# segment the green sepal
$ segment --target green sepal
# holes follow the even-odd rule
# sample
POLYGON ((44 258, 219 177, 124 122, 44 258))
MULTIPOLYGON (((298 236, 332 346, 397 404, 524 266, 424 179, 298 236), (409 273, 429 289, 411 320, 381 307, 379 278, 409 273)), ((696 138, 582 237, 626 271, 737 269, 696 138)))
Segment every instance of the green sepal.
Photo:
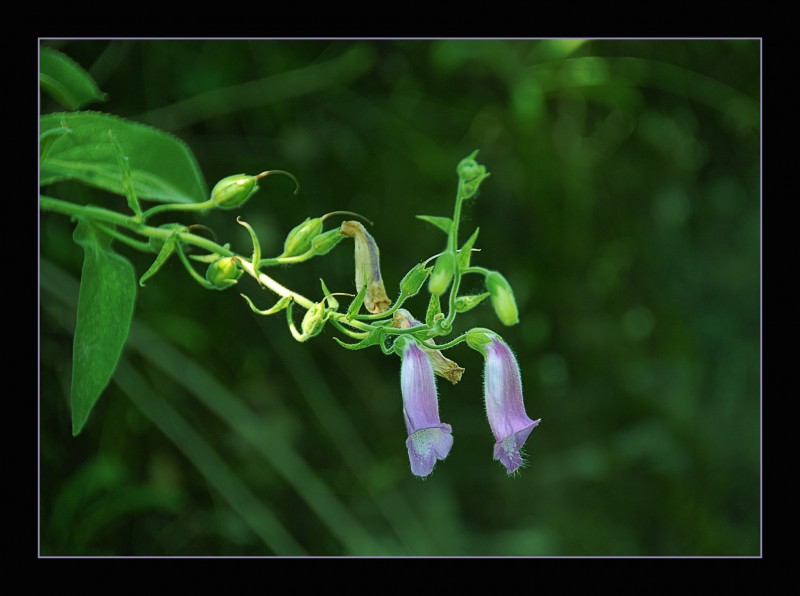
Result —
POLYGON ((439 295, 433 294, 431 296, 426 314, 426 324, 429 326, 433 326, 437 315, 442 313, 439 295))
POLYGON ((479 232, 479 228, 476 229, 470 238, 463 245, 458 254, 457 261, 459 270, 462 271, 466 269, 470 266, 471 253, 479 232))
POLYGON ((238 174, 224 178, 218 182, 212 190, 210 201, 216 207, 223 210, 231 210, 239 208, 253 196, 259 189, 256 176, 244 174, 238 174))
POLYGON ((483 180, 491 175, 487 172, 486 167, 476 162, 474 158, 477 156, 478 150, 476 150, 458 163, 457 169, 457 173, 460 179, 459 191, 462 199, 468 199, 476 195, 483 180))
POLYGON ((158 272, 158 271, 175 251, 177 242, 177 238, 176 235, 172 235, 164 242, 156 258, 150 267, 141 277, 138 283, 140 287, 144 287, 146 281, 158 272))
POLYGON ((435 262, 430 278, 428 286, 428 290, 431 294, 442 295, 448 288, 455 274, 456 262, 456 258, 454 253, 448 250, 440 255, 435 262))
POLYGON ((455 300, 455 310, 459 313, 464 313, 476 307, 487 298, 491 295, 488 292, 476 295, 470 295, 458 296, 455 300))
POLYGON ((338 308, 339 304, 337 300, 333 297, 322 278, 320 280, 321 286, 329 308, 335 312, 338 308))
POLYGON ((311 246, 317 256, 322 256, 328 253, 346 237, 338 228, 319 234, 312 239, 311 246))
POLYGON ((221 257, 210 264, 206 271, 206 279, 216 290, 225 290, 237 284, 244 272, 238 265, 238 257, 221 257))
POLYGON ((287 308, 292 301, 292 296, 284 296, 279 299, 273 307, 263 310, 256 308, 250 298, 244 294, 240 294, 247 302, 253 312, 265 316, 275 314, 287 308))
POLYGON ((256 234, 250 225, 246 222, 237 217, 237 223, 246 228, 250 236, 253 245, 252 262, 255 269, 258 270, 258 266, 261 259, 261 255, 262 253, 259 240, 256 234))
POLYGON ((336 337, 332 338, 341 346, 350 350, 358 350, 373 346, 373 345, 382 344, 386 334, 385 328, 379 327, 374 329, 362 340, 355 344, 346 343, 336 337))
POLYGON ((284 251, 279 257, 291 257, 301 255, 309 251, 312 246, 312 242, 315 237, 321 234, 323 226, 323 219, 318 217, 313 219, 307 218, 291 230, 287 236, 284 246, 284 251))
POLYGON ((400 284, 400 290, 404 298, 409 298, 414 296, 418 293, 430 274, 433 268, 425 266, 425 262, 421 262, 416 265, 405 275, 400 284))
POLYGON ((420 215, 415 215, 416 218, 426 222, 430 223, 449 235, 453 222, 451 218, 438 216, 420 215))
POLYGON ((361 289, 351 303, 348 308, 345 318, 349 321, 351 320, 358 314, 365 299, 368 285, 364 284, 361 289))
POLYGON ((500 339, 499 335, 489 329, 483 328, 473 328, 466 333, 466 342, 471 348, 481 353, 485 358, 485 345, 491 342, 493 337, 500 339))

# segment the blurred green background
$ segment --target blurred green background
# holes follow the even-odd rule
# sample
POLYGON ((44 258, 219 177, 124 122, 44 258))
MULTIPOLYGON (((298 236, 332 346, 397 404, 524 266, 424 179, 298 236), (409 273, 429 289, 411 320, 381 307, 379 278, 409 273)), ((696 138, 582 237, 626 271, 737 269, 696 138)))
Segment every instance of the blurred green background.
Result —
MULTIPOLYGON (((63 215, 41 214, 40 545, 42 555, 754 555, 760 554, 760 43, 756 40, 651 40, 225 41, 45 40, 86 68, 110 97, 91 107, 171 131, 193 149, 210 187, 225 175, 287 169, 302 181, 299 196, 288 178, 269 177, 240 214, 257 229, 267 255, 279 253, 286 233, 303 218, 345 208, 372 218, 390 297, 408 268, 442 249, 444 236, 414 214, 451 215, 458 161, 475 149, 492 174, 463 215, 462 242, 476 225, 481 227, 475 264, 503 271, 515 289, 522 322, 503 329, 488 304, 458 318, 458 329, 484 325, 500 332, 519 356, 528 414, 543 421, 527 441, 527 468, 511 479, 492 457, 493 440, 482 404, 482 358, 464 346, 447 353, 467 370, 458 386, 439 381, 441 416, 453 426, 454 449, 425 482, 411 475, 407 459, 397 360, 372 349, 349 353, 335 345, 332 328, 303 346, 294 342, 281 317, 256 317, 237 294, 258 291, 249 278, 229 292, 210 292, 193 283, 175 258, 138 293, 134 326, 117 373, 79 438, 71 437, 68 403, 75 303, 83 253, 71 240, 73 224, 63 215)), ((279 282, 314 297, 322 276, 332 291, 353 291, 352 246, 344 242, 329 256, 274 273, 279 282)), ((249 239, 230 211, 200 217, 188 214, 179 221, 203 223, 237 251, 248 253, 249 239)), ((125 200, 77 184, 62 183, 46 189, 50 196, 125 210, 125 200)), ((119 246, 141 276, 153 258, 119 246)), ((420 318, 427 303, 422 294, 407 305, 420 318)), ((41 113, 62 110, 42 95, 41 113)), ((481 290, 469 276, 465 290, 481 290)))

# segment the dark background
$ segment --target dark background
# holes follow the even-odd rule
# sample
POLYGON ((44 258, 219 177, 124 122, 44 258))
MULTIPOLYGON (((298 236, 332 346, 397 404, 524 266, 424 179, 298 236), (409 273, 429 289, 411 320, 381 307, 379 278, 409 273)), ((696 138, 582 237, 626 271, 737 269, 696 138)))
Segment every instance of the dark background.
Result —
MULTIPOLYGON (((475 264, 503 271, 515 289, 521 324, 504 329, 487 303, 457 320, 457 332, 482 325, 499 331, 520 358, 528 415, 543 420, 526 445, 527 467, 511 479, 492 457, 493 440, 482 405, 482 359, 464 346, 447 353, 467 370, 460 384, 439 383, 441 418, 453 426, 454 450, 424 482, 409 473, 397 360, 374 349, 349 353, 335 345, 333 328, 302 346, 293 340, 282 317, 256 317, 237 294, 245 291, 263 308, 271 303, 249 278, 227 292, 204 291, 174 259, 138 293, 134 326, 119 369, 79 437, 72 438, 68 408, 74 307, 83 253, 71 240, 73 224, 61 215, 41 214, 40 553, 47 555, 759 555, 760 551, 760 43, 756 40, 133 41, 44 41, 87 68, 109 100, 89 107, 169 130, 192 147, 209 187, 226 175, 276 169, 292 171, 303 185, 296 197, 290 179, 271 176, 239 213, 257 230, 266 255, 278 255, 287 232, 305 218, 344 208, 371 218, 390 298, 407 269, 443 248, 444 236, 414 214, 451 215, 456 186, 455 165, 475 148, 492 175, 464 211, 461 241, 480 225, 475 264)), ((321 276, 333 291, 353 291, 352 246, 343 242, 331 255, 274 273, 277 280, 306 295, 317 296, 321 276)), ((220 241, 247 255, 249 240, 231 211, 171 219, 210 226, 220 241)), ((69 182, 47 188, 48 195, 125 210, 125 200, 69 182)), ((154 258, 118 245, 142 275, 154 258)), ((425 297, 407 303, 418 318, 424 317, 425 297)), ((42 114, 62 109, 42 95, 42 114)), ((468 276, 465 290, 481 290, 468 276)))

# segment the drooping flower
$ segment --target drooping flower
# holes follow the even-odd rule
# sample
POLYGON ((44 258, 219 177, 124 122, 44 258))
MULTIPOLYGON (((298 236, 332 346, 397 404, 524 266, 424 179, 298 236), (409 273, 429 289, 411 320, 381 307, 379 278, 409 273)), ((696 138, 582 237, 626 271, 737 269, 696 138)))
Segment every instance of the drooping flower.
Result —
POLYGON ((375 314, 385 312, 389 307, 392 301, 387 296, 381 274, 379 250, 374 238, 369 234, 361 223, 354 221, 345 221, 340 225, 340 230, 343 234, 354 238, 355 276, 356 291, 360 292, 363 286, 367 286, 366 295, 364 301, 365 308, 371 313, 375 314))
POLYGON ((440 421, 434 374, 431 362, 422 350, 413 340, 408 340, 403 349, 401 371, 401 388, 403 400, 403 411, 408 434, 407 445, 411 470, 416 476, 425 477, 431 473, 437 460, 444 460, 449 453, 453 443, 451 426, 440 421))
POLYGON ((500 461, 507 469, 509 474, 517 470, 523 463, 520 451, 531 432, 539 424, 540 420, 530 420, 525 411, 519 366, 510 348, 495 335, 490 341, 482 346, 485 356, 485 403, 488 419, 496 441, 494 448, 494 459, 500 461))
MULTIPOLYGON (((465 369, 461 367, 454 361, 448 358, 439 350, 430 349, 425 346, 419 346, 422 351, 427 355, 433 367, 434 374, 444 378, 451 382, 452 384, 456 384, 460 381, 465 369)), ((393 327, 400 328, 408 328, 421 325, 421 323, 414 318, 408 310, 400 308, 393 315, 393 327)), ((435 344, 434 340, 430 339, 428 343, 435 344)))

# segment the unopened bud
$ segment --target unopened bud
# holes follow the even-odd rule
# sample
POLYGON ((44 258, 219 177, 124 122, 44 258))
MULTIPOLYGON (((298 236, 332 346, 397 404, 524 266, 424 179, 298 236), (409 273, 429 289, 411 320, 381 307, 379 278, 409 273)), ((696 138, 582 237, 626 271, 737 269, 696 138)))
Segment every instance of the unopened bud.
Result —
POLYGON ((235 175, 227 177, 219 181, 213 189, 211 195, 211 200, 216 207, 225 210, 230 210, 235 209, 243 205, 258 189, 256 176, 251 176, 244 174, 235 175))
POLYGON ((312 239, 311 246, 317 255, 320 256, 324 255, 331 251, 345 236, 338 228, 319 234, 312 239))
POLYGON ((238 266, 234 257, 223 257, 210 264, 206 272, 206 279, 216 288, 220 290, 224 290, 236 284, 238 279, 242 276, 243 272, 238 266))
POLYGON ((462 182, 460 191, 463 199, 468 199, 476 195, 482 181, 490 175, 485 166, 477 162, 474 158, 477 154, 477 150, 469 156, 461 160, 457 167, 457 173, 462 182))
POLYGON ((325 324, 325 310, 323 301, 314 304, 306 313, 301 324, 301 328, 304 336, 308 338, 315 336, 320 333, 325 324))
POLYGON ((289 232, 285 241, 282 257, 291 257, 301 255, 307 252, 312 246, 312 240, 322 232, 323 224, 322 218, 307 218, 303 222, 299 224, 289 232))
POLYGON ((400 288, 401 292, 407 297, 411 297, 416 295, 430 274, 432 268, 426 267, 423 261, 411 269, 401 281, 400 288))
POLYGON ((508 326, 513 325, 519 322, 518 311, 513 291, 510 285, 503 275, 498 272, 494 271, 486 276, 486 285, 489 292, 492 305, 498 317, 503 324, 508 326))
POLYGON ((449 251, 440 255, 437 260, 431 274, 428 288, 430 293, 439 296, 443 294, 447 289, 454 275, 455 267, 455 255, 449 251))

